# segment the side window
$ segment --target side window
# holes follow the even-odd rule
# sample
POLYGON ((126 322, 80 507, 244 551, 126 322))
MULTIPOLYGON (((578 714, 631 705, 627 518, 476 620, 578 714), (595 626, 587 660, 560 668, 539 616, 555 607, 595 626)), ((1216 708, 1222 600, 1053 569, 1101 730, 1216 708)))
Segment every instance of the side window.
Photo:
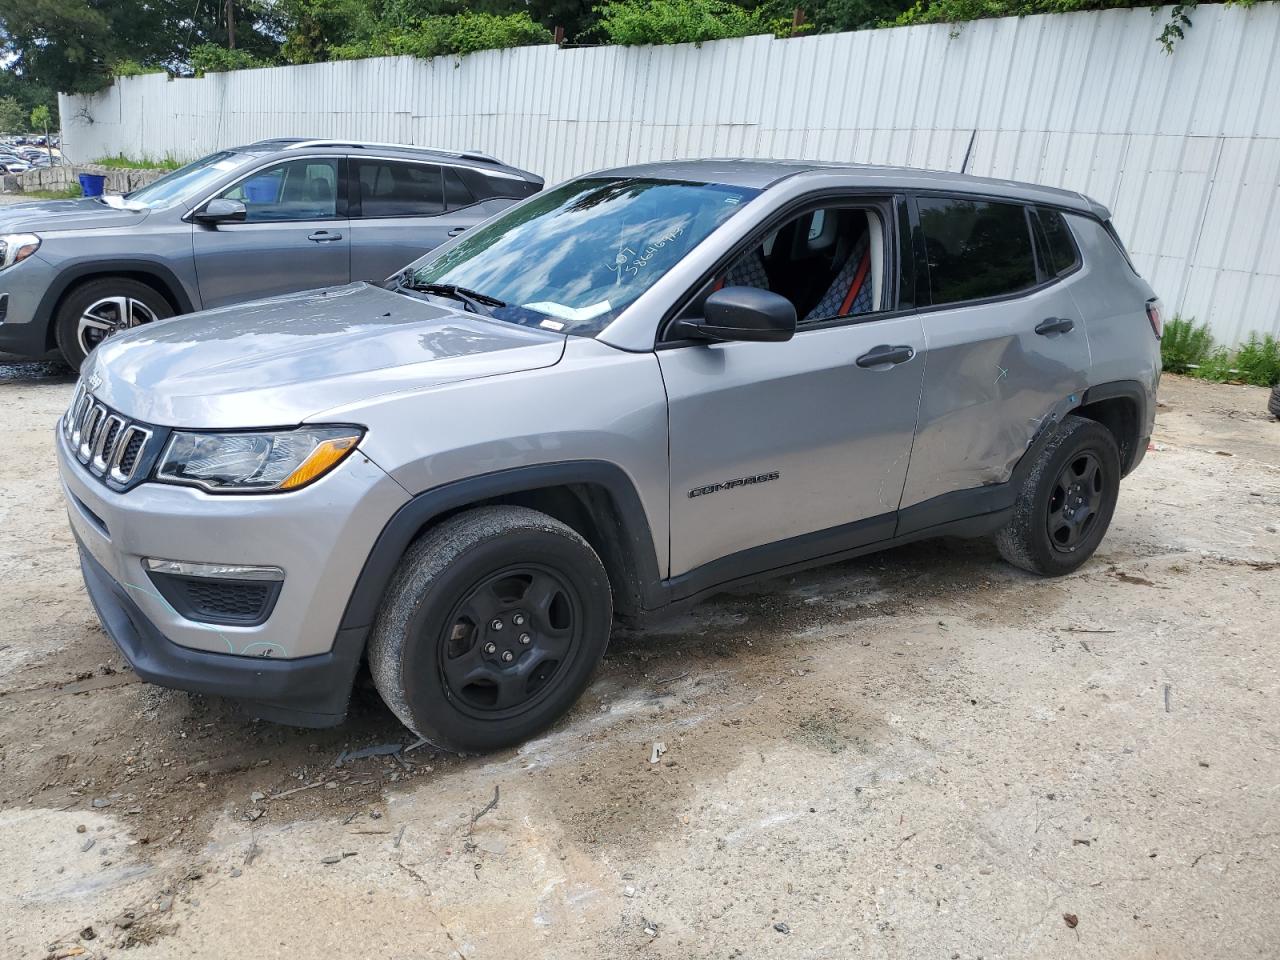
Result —
POLYGON ((1043 240, 1045 267, 1047 272, 1053 276, 1060 276, 1074 269, 1079 262, 1079 255, 1072 234, 1063 214, 1059 211, 1047 208, 1036 208, 1036 215, 1043 240))
POLYGON ((361 215, 366 218, 428 216, 439 214, 445 210, 442 169, 439 165, 355 158, 352 162, 361 197, 361 215))
POLYGON ((337 160, 329 158, 305 158, 281 163, 260 171, 224 191, 218 197, 244 202, 246 209, 246 222, 292 221, 334 218, 337 214, 338 183, 337 160))
POLYGON ((448 209, 456 209, 467 206, 475 202, 475 197, 455 169, 448 167, 444 167, 444 199, 448 209))
POLYGON ((1021 204, 946 198, 922 197, 917 200, 921 228, 924 233, 929 270, 929 288, 935 305, 1006 295, 1034 286, 1038 280, 1026 210, 1021 204))
POLYGON ((851 207, 831 207, 808 211, 780 226, 732 261, 691 306, 699 310, 704 296, 724 286, 749 286, 769 289, 789 299, 795 305, 800 325, 838 318, 868 314, 884 309, 884 227, 877 211, 851 207))

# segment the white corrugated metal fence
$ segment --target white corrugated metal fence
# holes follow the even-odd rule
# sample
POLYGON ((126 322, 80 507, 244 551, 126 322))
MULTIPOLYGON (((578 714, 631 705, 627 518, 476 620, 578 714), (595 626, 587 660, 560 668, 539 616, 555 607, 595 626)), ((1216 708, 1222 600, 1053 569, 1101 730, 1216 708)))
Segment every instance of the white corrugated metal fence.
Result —
POLYGON ((1251 7, 1202 5, 1192 13, 1194 25, 1170 57, 1154 42, 1168 10, 1130 9, 888 29, 783 40, 765 36, 695 45, 569 49, 531 47, 425 61, 393 58, 246 71, 171 82, 163 74, 128 78, 99 95, 61 98, 67 154, 79 162, 115 154, 191 159, 222 147, 276 136, 334 136, 484 150, 555 182, 586 170, 633 161, 694 156, 790 157, 902 164, 1032 181, 1082 191, 1108 204, 1137 264, 1174 312, 1209 322, 1220 340, 1234 343, 1253 330, 1280 334, 1280 4, 1266 1, 1251 7))

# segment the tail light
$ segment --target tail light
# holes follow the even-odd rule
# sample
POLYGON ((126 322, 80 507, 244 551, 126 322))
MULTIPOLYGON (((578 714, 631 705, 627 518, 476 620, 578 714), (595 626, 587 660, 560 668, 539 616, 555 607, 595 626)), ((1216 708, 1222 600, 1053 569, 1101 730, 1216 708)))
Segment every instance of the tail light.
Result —
POLYGON ((1163 332, 1163 303, 1157 298, 1152 298, 1145 303, 1146 314, 1154 334, 1157 339, 1161 339, 1163 332))

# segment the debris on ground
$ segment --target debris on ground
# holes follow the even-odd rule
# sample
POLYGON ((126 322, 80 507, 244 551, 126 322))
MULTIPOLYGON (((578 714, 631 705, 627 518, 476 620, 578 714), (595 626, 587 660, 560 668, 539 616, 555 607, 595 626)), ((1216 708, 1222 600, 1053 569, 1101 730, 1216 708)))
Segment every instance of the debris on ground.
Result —
POLYGON ((334 766, 339 768, 345 763, 356 760, 380 756, 387 756, 399 754, 403 751, 403 744, 390 742, 350 751, 343 751, 335 761, 334 766))
POLYGON ((1077 915, 1073 913, 1063 913, 1063 919, 1067 926, 1073 929, 1077 927, 1079 921, 1077 915))
POLYGON ((668 750, 665 742, 659 741, 652 744, 649 764, 657 764, 662 756, 668 750))
POLYGON ((790 926, 785 922, 775 922, 773 925, 773 929, 779 933, 785 935, 790 934, 790 926))
POLYGON ((277 800, 285 798, 301 792, 325 785, 323 781, 316 781, 272 795, 266 799, 277 800))
POLYGON ((484 808, 483 808, 471 818, 471 825, 473 828, 477 821, 495 808, 499 801, 499 786, 495 784, 493 797, 484 808))

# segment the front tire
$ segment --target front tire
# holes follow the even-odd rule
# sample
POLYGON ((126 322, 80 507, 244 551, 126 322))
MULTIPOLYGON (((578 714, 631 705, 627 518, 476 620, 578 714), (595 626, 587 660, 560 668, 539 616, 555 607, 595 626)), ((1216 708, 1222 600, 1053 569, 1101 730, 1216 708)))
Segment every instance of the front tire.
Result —
POLYGON ((409 729, 437 746, 460 752, 481 753, 517 744, 552 724, 577 701, 607 645, 613 613, 609 581, 599 557, 587 542, 567 525, 535 510, 510 505, 476 508, 448 519, 416 541, 405 554, 389 588, 370 641, 369 662, 376 687, 387 705, 409 729))
POLYGON ((108 337, 135 326, 174 316, 173 308, 163 296, 145 283, 124 277, 105 277, 86 282, 72 290, 61 302, 55 320, 55 335, 58 346, 66 362, 78 371, 89 353, 108 337))
POLYGON ((1093 554, 1108 529, 1117 501, 1121 468, 1118 448, 1114 435, 1103 425, 1083 417, 1067 416, 1037 459, 1018 494, 1010 522, 996 534, 996 545, 1003 558, 1014 566, 1044 576, 1060 576, 1076 570, 1093 554))

